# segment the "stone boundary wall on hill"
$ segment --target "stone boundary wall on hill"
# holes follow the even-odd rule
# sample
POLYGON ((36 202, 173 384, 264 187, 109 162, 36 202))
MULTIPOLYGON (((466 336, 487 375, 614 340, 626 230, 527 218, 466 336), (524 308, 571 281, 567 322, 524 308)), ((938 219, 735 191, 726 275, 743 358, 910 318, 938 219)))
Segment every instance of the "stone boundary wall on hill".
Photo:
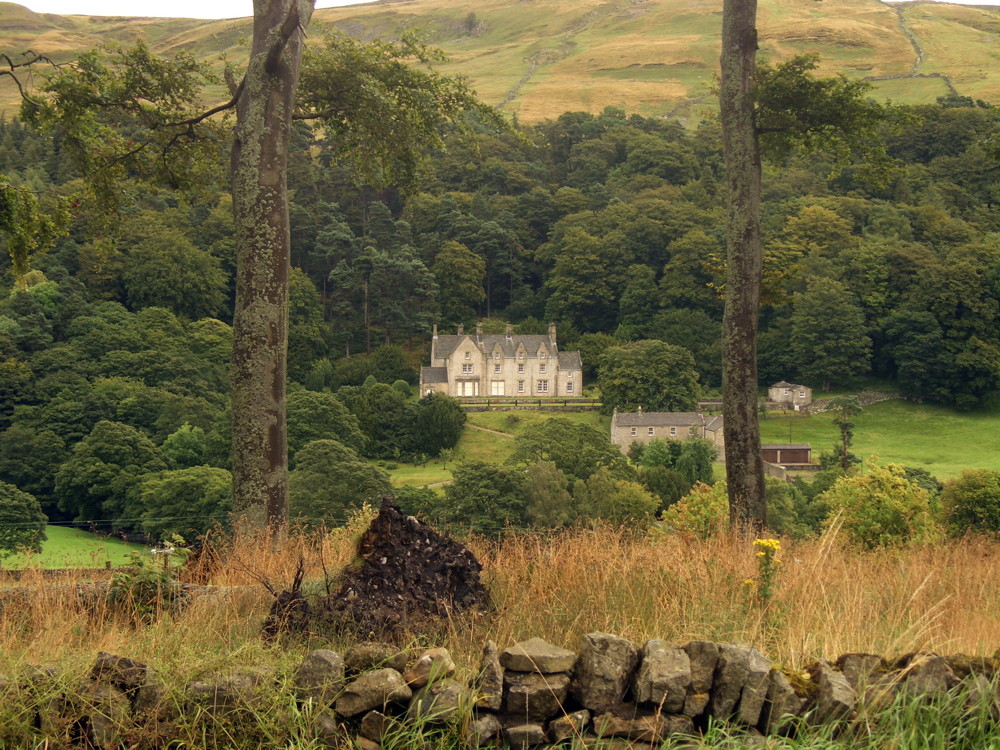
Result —
MULTIPOLYGON (((859 405, 865 407, 884 401, 904 398, 901 394, 872 391, 862 391, 857 394, 859 405)), ((833 398, 814 400, 812 403, 801 407, 800 412, 811 415, 822 413, 829 410, 833 398)))
MULTIPOLYGON (((361 643, 340 654, 323 648, 306 654, 292 676, 229 672, 187 684, 181 695, 169 695, 153 668, 132 659, 101 653, 74 700, 37 700, 35 725, 43 739, 64 747, 68 737, 48 735, 64 727, 76 727, 76 745, 115 749, 142 723, 170 721, 180 711, 238 722, 239 712, 251 711, 266 691, 292 690, 302 706, 309 702, 310 733, 324 745, 343 748, 346 739, 363 750, 378 750, 391 734, 437 725, 450 726, 469 748, 498 744, 526 748, 578 740, 573 746, 651 748, 673 735, 697 735, 711 719, 728 722, 756 744, 765 735, 789 735, 802 722, 848 724, 862 706, 868 717, 902 693, 916 699, 964 687, 968 710, 986 710, 1000 718, 996 681, 997 663, 992 659, 917 653, 892 661, 873 654, 845 654, 832 663, 821 659, 802 672, 786 673, 753 646, 695 640, 681 647, 656 638, 640 645, 607 633, 589 633, 572 652, 533 637, 501 652, 493 642, 486 643, 477 673, 470 680, 456 680, 456 666, 445 648, 403 652, 385 644, 361 643)), ((8 702, 24 695, 44 695, 47 682, 65 695, 65 684, 54 667, 38 667, 14 681, 0 678, 0 689, 8 702)))

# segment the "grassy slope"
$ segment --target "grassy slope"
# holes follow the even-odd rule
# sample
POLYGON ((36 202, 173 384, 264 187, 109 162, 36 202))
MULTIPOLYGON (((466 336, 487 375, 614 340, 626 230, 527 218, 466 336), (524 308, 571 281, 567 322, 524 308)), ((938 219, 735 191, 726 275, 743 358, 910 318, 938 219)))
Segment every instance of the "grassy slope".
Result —
MULTIPOLYGON (((1000 410, 976 413, 962 413, 946 407, 897 401, 887 401, 868 407, 857 417, 853 452, 862 457, 874 454, 884 463, 897 463, 925 469, 940 479, 955 477, 968 467, 1000 469, 1000 410)), ((762 442, 788 442, 791 427, 791 441, 811 443, 815 457, 832 446, 840 434, 829 413, 813 416, 771 416, 761 421, 762 442)))
MULTIPOLYGON (((711 88, 717 68, 720 15, 718 4, 707 0, 649 0, 640 4, 618 0, 483 0, 459 4, 452 0, 414 0, 404 3, 374 4, 317 10, 309 35, 316 40, 332 24, 362 38, 397 35, 404 28, 420 28, 430 42, 444 49, 453 59, 442 70, 467 76, 486 101, 496 104, 509 99, 507 109, 528 122, 580 109, 597 112, 610 105, 651 115, 667 114, 694 119, 715 109, 711 88), (471 34, 465 22, 474 11, 476 26, 471 34)), ((913 48, 901 31, 895 10, 876 0, 826 0, 822 3, 803 3, 799 0, 765 0, 759 10, 762 55, 774 60, 809 51, 821 54, 825 73, 842 72, 851 77, 908 73, 916 57, 913 48)), ((0 50, 16 54, 29 46, 65 60, 85 49, 112 41, 130 43, 144 39, 160 54, 186 50, 218 67, 221 54, 237 65, 243 60, 250 20, 202 21, 187 19, 114 18, 37 14, 13 3, 0 3, 0 50)), ((921 72, 947 74, 961 93, 1000 101, 1000 67, 995 36, 1000 25, 1000 9, 916 3, 905 5, 903 12, 926 52, 921 72)), ((876 83, 878 93, 905 102, 931 102, 945 90, 942 79, 926 78, 876 83)), ((0 81, 0 110, 13 111, 16 94, 9 81, 0 81)), ((207 93, 210 100, 223 98, 221 85, 207 93)))
POLYGON ((114 566, 125 563, 132 552, 144 550, 143 545, 129 544, 114 538, 98 537, 86 531, 55 526, 46 526, 47 541, 43 543, 42 552, 36 555, 17 555, 3 560, 3 567, 10 569, 28 567, 38 567, 47 569, 68 568, 103 568, 108 561, 114 566))

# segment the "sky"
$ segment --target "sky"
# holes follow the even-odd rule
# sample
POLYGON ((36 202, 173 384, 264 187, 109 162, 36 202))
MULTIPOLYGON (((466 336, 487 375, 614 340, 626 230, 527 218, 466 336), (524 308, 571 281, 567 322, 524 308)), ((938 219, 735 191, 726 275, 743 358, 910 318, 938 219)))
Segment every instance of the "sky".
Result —
MULTIPOLYGON (((252 15, 252 0, 144 0, 138 3, 133 0, 14 0, 36 12, 42 13, 119 16, 132 17, 136 16, 202 18, 208 19, 246 17, 252 15)), ((318 0, 317 7, 322 8, 358 4, 359 0, 318 0)), ((965 4, 1000 5, 1000 0, 951 0, 965 4)), ((474 0, 461 0, 474 7, 474 0)))
MULTIPOLYGON (((139 16, 217 19, 222 18, 248 17, 252 15, 252 0, 142 0, 138 2, 134 0, 12 0, 38 13, 52 13, 62 15, 85 15, 134 17, 139 16)), ((318 0, 317 7, 322 8, 357 4, 364 0, 318 0)))

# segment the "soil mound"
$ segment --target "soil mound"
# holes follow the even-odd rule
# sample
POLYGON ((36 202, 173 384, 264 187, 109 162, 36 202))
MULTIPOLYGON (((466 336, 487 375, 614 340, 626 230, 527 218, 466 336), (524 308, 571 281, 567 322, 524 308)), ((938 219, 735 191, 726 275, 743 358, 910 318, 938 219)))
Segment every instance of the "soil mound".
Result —
POLYGON ((263 629, 264 635, 272 637, 283 629, 318 634, 348 630, 361 637, 393 637, 436 628, 445 620, 473 611, 485 611, 491 607, 490 596, 480 577, 482 568, 475 556, 463 545, 438 533, 425 524, 402 513, 390 498, 385 498, 378 515, 361 538, 358 547, 358 559, 342 572, 340 588, 314 603, 306 601, 296 589, 278 594, 263 629))

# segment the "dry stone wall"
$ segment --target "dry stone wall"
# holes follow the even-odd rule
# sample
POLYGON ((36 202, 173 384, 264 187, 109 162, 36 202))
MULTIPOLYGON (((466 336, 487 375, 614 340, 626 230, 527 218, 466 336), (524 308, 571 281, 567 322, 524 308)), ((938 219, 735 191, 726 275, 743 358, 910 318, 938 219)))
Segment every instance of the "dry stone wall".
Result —
MULTIPOLYGON (((578 747, 652 748, 672 736, 697 734, 711 719, 727 722, 744 732, 748 743, 768 735, 792 733, 801 723, 848 722, 863 705, 869 713, 901 694, 917 699, 964 687, 970 703, 1000 719, 1000 700, 996 692, 996 662, 991 659, 916 653, 891 662, 872 654, 845 654, 832 663, 821 660, 801 672, 785 673, 753 646, 695 640, 682 646, 655 639, 640 645, 608 633, 585 634, 575 652, 534 637, 501 650, 491 641, 485 645, 477 672, 469 680, 456 680, 456 665, 446 648, 405 653, 385 644, 361 643, 339 653, 324 648, 306 654, 290 679, 258 673, 231 673, 187 684, 182 700, 168 699, 160 678, 149 666, 128 658, 101 653, 77 695, 38 703, 35 725, 48 742, 103 748, 120 748, 133 727, 185 710, 234 717, 251 706, 261 690, 291 690, 310 718, 310 737, 332 747, 345 747, 345 741, 364 750, 377 750, 385 744, 400 747, 399 738, 416 729, 440 725, 460 734, 466 748, 497 745, 522 748, 569 744, 578 747)), ((0 691, 8 691, 7 699, 36 692, 59 677, 55 669, 39 667, 15 681, 0 679, 0 691)))

